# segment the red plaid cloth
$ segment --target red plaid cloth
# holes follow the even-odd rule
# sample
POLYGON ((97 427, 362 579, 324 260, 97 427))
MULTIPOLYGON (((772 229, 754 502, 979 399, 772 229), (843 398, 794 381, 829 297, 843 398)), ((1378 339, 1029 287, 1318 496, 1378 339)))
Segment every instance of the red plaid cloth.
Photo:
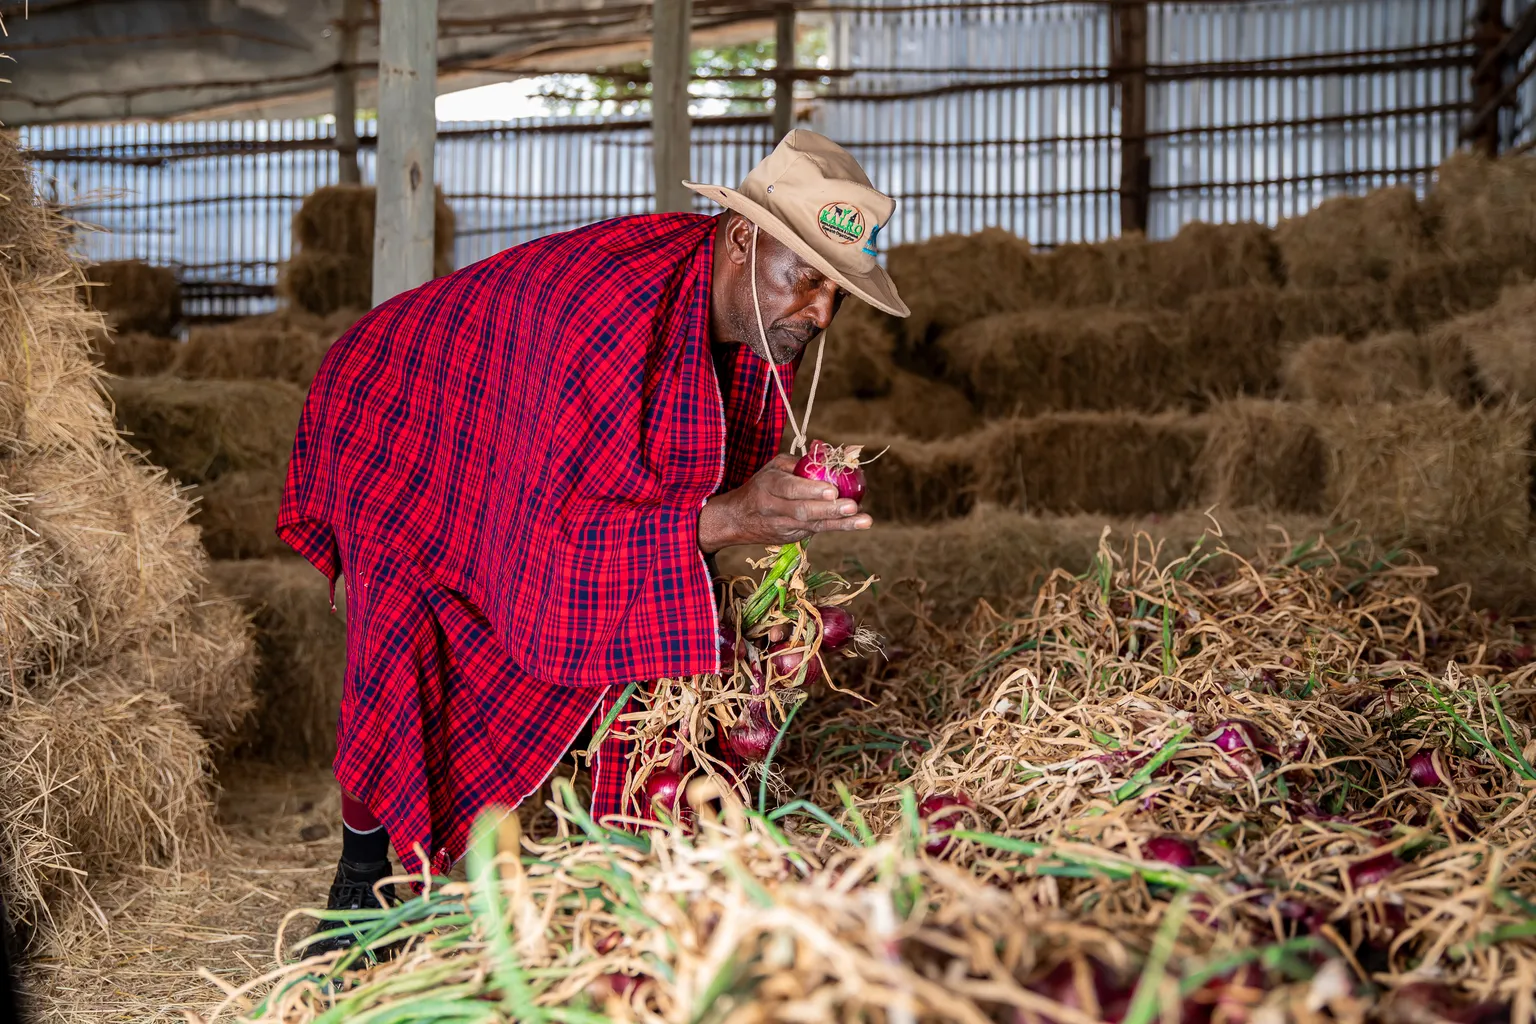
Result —
MULTIPOLYGON (((718 386, 709 351, 709 302, 715 220, 691 214, 623 218, 519 246, 391 300, 370 313, 332 346, 311 388, 297 435, 278 524, 279 535, 333 580, 347 574, 349 652, 335 771, 339 782, 379 816, 410 871, 417 843, 439 870, 461 856, 472 816, 488 803, 515 806, 545 779, 596 706, 606 712, 622 684, 717 670, 717 614, 696 536, 698 511, 708 496, 740 485, 776 453, 785 421, 763 360, 740 345, 726 386, 718 386)), ((600 753, 593 813, 620 813, 626 744, 610 740, 600 753)), ((778 369, 790 385, 794 367, 778 369)))

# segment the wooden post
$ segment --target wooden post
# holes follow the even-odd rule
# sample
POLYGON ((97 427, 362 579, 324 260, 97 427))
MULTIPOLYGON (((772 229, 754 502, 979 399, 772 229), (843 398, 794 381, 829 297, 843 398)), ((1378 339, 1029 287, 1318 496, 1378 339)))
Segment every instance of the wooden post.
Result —
POLYGON ((688 109, 688 87, 692 69, 690 39, 692 0, 653 0, 652 85, 653 163, 657 212, 685 212, 692 209, 691 194, 680 182, 690 177, 690 143, 691 121, 688 109))
POLYGON ((433 269, 435 107, 437 0, 382 0, 380 7, 379 120, 376 178, 377 186, 373 288, 374 305, 431 280, 433 269))
MULTIPOLYGON (((1471 108, 1475 112, 1483 112, 1499 101, 1511 63, 1506 44, 1510 31, 1503 17, 1503 3, 1499 0, 1481 0, 1474 18, 1474 28, 1471 37, 1475 47, 1474 68, 1472 79, 1473 98, 1471 108)), ((1496 109, 1480 118, 1467 138, 1472 145, 1490 157, 1497 156, 1504 146, 1500 112, 1496 109)))
POLYGON ((794 128, 794 95, 795 47, 796 41, 795 8, 788 4, 781 4, 775 11, 776 42, 775 47, 774 96, 772 112, 773 135, 776 144, 794 128))
POLYGON ((356 128, 357 39, 362 0, 344 0, 342 16, 338 29, 337 66, 333 84, 333 112, 335 120, 335 147, 338 157, 338 181, 343 184, 359 184, 360 174, 357 158, 358 144, 356 128))
POLYGON ((1119 0, 1112 9, 1115 22, 1113 63, 1120 90, 1121 180, 1120 185, 1121 233, 1146 232, 1150 210, 1150 158, 1147 152, 1147 0, 1119 0))

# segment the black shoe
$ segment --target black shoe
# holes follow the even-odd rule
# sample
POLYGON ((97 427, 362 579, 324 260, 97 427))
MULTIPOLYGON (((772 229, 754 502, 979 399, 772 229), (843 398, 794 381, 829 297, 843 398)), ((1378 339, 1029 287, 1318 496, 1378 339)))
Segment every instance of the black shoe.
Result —
MULTIPOLYGON (((328 895, 326 910, 376 910, 400 903, 393 886, 379 886, 376 894, 376 883, 393 873, 389 861, 358 864, 342 858, 328 895), (379 892, 385 900, 380 903, 379 892)), ((356 938, 348 933, 312 940, 303 948, 302 955, 306 957, 348 949, 356 944, 356 938)), ((372 951, 379 960, 390 959, 398 949, 392 946, 372 951)), ((316 932, 330 931, 340 926, 341 922, 323 921, 317 925, 316 932)))

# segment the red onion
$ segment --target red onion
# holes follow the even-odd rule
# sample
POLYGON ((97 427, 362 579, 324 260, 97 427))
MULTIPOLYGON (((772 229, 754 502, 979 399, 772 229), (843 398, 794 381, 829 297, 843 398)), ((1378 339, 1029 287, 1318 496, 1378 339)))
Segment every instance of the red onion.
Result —
POLYGON ((783 681, 793 681, 803 664, 805 665, 805 679, 799 685, 809 686, 819 681, 824 676, 819 658, 811 657, 803 645, 793 645, 790 641, 770 648, 769 659, 774 676, 783 681))
MULTIPOLYGON (((960 808, 968 808, 975 806, 966 794, 934 794, 925 798, 919 805, 920 816, 929 822, 930 829, 935 832, 951 831, 964 821, 965 814, 960 808)), ((950 836, 938 836, 926 840, 925 851, 933 856, 940 856, 949 848, 951 841, 950 836)))
POLYGON ((859 466, 859 455, 863 447, 854 445, 844 447, 834 446, 819 440, 812 440, 809 445, 806 453, 797 463, 794 469, 795 475, 807 479, 828 483, 836 487, 841 498, 860 502, 865 492, 865 474, 859 466))
POLYGON ((1356 863, 1347 868, 1350 884, 1355 888, 1361 888, 1381 882, 1406 864, 1395 853, 1385 852, 1356 863))
POLYGON ((609 932, 597 940, 594 946, 596 952, 600 955, 605 955, 618 947, 623 937, 622 932, 615 930, 609 932))
POLYGON ((661 770, 652 773, 647 779, 645 786, 648 809, 659 803, 664 810, 671 814, 677 814, 677 804, 682 785, 683 779, 679 773, 668 770, 661 770))
MULTIPOLYGON (((1107 967, 1095 960, 1089 959, 1092 992, 1099 1009, 1099 1018, 1107 1024, 1118 1024, 1128 1012, 1134 989, 1115 977, 1107 967)), ((1063 961, 1047 975, 1026 987, 1067 1008, 1082 1011, 1089 1009, 1077 982, 1077 972, 1072 961, 1063 961)))
POLYGON ((616 973, 610 973, 605 975, 600 979, 600 983, 606 986, 609 992, 614 996, 627 1001, 639 987, 643 979, 639 977, 616 973))
POLYGON ((1222 751, 1230 754, 1255 747, 1252 731, 1248 724, 1239 720, 1229 720, 1219 724, 1209 738, 1222 751))
POLYGON ((1165 863, 1178 868, 1185 869, 1195 867, 1198 861, 1198 853, 1194 844, 1181 838, 1170 836, 1160 836, 1147 840, 1143 845, 1143 854, 1146 859, 1165 863))
POLYGON ((820 606, 817 610, 821 618, 821 641, 824 646, 833 650, 841 649, 854 639, 857 629, 857 619, 844 606, 820 606))
POLYGON ((1410 778, 1418 786, 1428 788, 1438 787, 1444 784, 1436 763, 1437 759, 1433 751, 1423 750, 1409 758, 1407 766, 1410 778))
POLYGON ((726 749, 733 755, 746 761, 761 761, 765 759, 777 734, 767 719, 765 706, 760 700, 749 703, 748 712, 727 733, 724 742, 726 749))

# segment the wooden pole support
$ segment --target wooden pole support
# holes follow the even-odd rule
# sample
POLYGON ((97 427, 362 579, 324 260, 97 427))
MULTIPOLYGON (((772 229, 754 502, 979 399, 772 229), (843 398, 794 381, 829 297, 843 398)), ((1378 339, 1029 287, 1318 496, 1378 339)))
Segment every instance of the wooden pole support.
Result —
POLYGON ((338 158, 338 181, 343 184, 358 184, 361 180, 357 157, 358 139, 356 128, 356 96, 358 45, 357 47, 358 25, 362 15, 362 0, 344 0, 341 20, 338 29, 337 66, 333 82, 333 113, 335 120, 335 147, 338 158))
POLYGON ((688 109, 691 68, 690 40, 692 0, 655 0, 653 8, 652 85, 653 163, 655 183, 655 207, 657 212, 685 212, 692 209, 692 193, 680 183, 690 177, 690 143, 691 121, 688 109))
POLYGON ((796 26, 796 13, 793 5, 781 4, 775 10, 775 52, 774 95, 772 111, 772 123, 775 145, 794 128, 794 101, 796 26))
POLYGON ((433 271, 437 0, 382 0, 380 16, 379 119, 376 178, 377 188, 373 288, 375 306, 431 279, 433 271))
POLYGON ((1120 92, 1121 177, 1120 185, 1121 233, 1145 232, 1149 223, 1151 188, 1150 173, 1151 163, 1147 148, 1147 0, 1118 0, 1113 9, 1115 25, 1113 62, 1120 92))

